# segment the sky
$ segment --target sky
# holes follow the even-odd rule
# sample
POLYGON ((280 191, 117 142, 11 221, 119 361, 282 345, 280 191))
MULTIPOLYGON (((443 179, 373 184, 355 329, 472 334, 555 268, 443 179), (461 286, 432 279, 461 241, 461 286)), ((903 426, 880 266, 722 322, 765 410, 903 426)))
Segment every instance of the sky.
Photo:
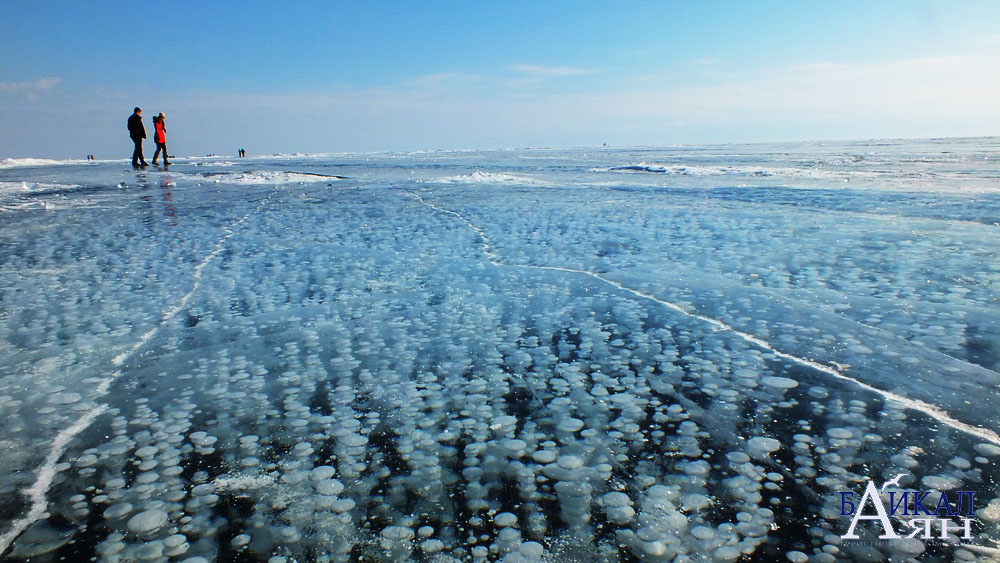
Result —
POLYGON ((485 148, 615 146, 1000 135, 1000 1, 877 1, 791 2, 520 0, 312 2, 84 2, 0 0, 0 158, 128 158, 132 153, 124 122, 138 105, 151 138, 153 114, 166 114, 167 146, 174 155, 236 154, 312 153, 485 148))

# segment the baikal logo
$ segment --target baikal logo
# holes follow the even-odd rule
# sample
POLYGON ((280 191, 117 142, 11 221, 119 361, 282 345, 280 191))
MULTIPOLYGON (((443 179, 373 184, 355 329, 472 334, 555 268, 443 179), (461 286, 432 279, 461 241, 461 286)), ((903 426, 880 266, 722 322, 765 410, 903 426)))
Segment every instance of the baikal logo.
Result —
POLYGON ((846 540, 859 540, 857 529, 861 521, 875 521, 871 525, 880 530, 879 540, 912 539, 931 540, 972 539, 972 528, 974 512, 974 491, 933 491, 903 490, 896 488, 902 478, 911 474, 898 474, 878 487, 869 479, 860 500, 856 500, 855 491, 839 491, 841 507, 841 516, 853 516, 846 534, 840 537, 846 540), (891 516, 900 521, 899 528, 894 527, 891 516), (882 494, 891 488, 887 495, 882 494))

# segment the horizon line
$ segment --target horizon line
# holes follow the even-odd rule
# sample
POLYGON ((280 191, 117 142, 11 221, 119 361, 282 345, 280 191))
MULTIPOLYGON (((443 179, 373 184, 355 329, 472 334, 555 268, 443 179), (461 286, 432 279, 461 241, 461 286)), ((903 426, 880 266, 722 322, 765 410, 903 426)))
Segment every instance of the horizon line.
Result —
MULTIPOLYGON (((716 141, 692 143, 634 144, 616 144, 564 146, 540 146, 478 147, 423 149, 392 149, 359 151, 293 152, 262 153, 244 157, 249 159, 273 157, 313 157, 320 156, 460 152, 575 150, 680 148, 693 147, 707 147, 740 145, 747 146, 840 143, 901 142, 970 140, 983 139, 1000 139, 1000 133, 993 135, 974 135, 915 137, 828 138, 772 141, 716 141)), ((29 166, 42 166, 48 164, 73 163, 107 163, 121 161, 128 161, 130 157, 96 159, 91 161, 86 158, 53 158, 37 156, 0 158, 0 166, 6 167, 29 166), (25 164, 16 164, 25 160, 25 164)), ((241 158, 234 155, 210 153, 202 155, 171 156, 172 159, 226 158, 241 158)))

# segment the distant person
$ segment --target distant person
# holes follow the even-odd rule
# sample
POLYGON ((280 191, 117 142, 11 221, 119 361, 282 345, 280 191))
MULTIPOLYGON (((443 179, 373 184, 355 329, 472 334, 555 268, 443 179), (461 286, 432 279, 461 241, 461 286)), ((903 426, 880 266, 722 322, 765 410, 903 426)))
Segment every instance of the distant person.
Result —
POLYGON ((244 149, 240 148, 238 152, 240 158, 241 158, 245 157, 246 153, 244 149))
POLYGON ((131 138, 134 144, 134 151, 132 157, 132 164, 134 167, 147 166, 148 164, 144 159, 142 148, 142 142, 146 137, 146 133, 141 118, 141 108, 135 106, 133 114, 128 119, 127 127, 131 138))
POLYGON ((165 143, 165 115, 161 112, 158 116, 154 116, 153 120, 155 131, 154 136, 154 140, 156 147, 152 161, 154 167, 157 163, 157 159, 162 150, 163 158, 163 162, 164 166, 169 165, 167 149, 165 143))

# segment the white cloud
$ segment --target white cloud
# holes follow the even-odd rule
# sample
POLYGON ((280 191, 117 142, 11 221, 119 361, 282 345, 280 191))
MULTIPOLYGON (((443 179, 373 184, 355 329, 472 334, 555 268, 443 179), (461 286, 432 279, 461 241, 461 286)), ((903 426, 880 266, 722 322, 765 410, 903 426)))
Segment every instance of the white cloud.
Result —
POLYGON ((519 64, 509 67, 516 72, 536 78, 556 78, 594 74, 596 70, 576 67, 556 66, 554 67, 529 64, 519 64))
POLYGON ((11 93, 13 94, 22 93, 30 99, 36 99, 39 93, 54 88, 62 81, 56 77, 45 77, 33 82, 0 83, 0 93, 11 93))

